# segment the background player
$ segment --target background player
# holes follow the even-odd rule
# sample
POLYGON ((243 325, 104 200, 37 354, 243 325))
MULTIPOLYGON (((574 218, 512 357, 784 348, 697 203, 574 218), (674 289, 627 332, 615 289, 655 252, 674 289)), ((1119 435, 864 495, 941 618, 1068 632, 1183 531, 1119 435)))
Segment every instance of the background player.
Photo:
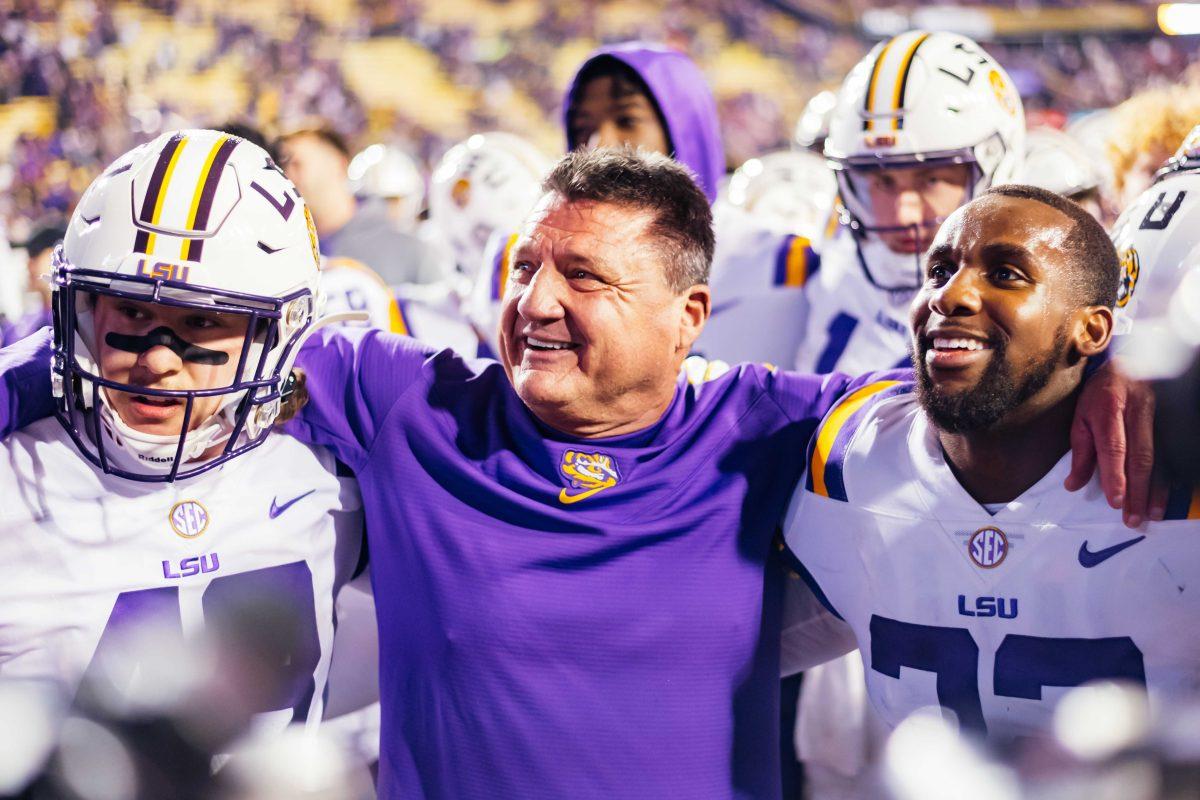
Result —
MULTIPOLYGON (((189 672, 187 644, 229 615, 267 613, 277 626, 243 657, 245 671, 224 677, 231 700, 217 712, 235 717, 263 711, 262 723, 317 722, 322 718, 334 631, 334 597, 358 565, 362 533, 360 502, 354 481, 341 476, 330 453, 269 432, 276 417, 294 410, 299 395, 282 398, 296 348, 315 323, 320 305, 315 234, 302 199, 261 148, 216 131, 187 130, 163 136, 120 157, 88 190, 72 218, 54 271, 57 417, 35 422, 5 439, 0 483, 6 503, 0 540, 0 677, 56 681, 70 698, 80 683, 100 674, 128 697, 161 696, 163 671, 139 660, 148 653, 182 675, 189 672), (269 657, 264 664, 249 657, 255 649, 269 657)), ((31 406, 49 405, 49 388, 41 384, 31 406)), ((5 382, 22 371, 19 365, 5 370, 5 382)))
POLYGON ((1164 696, 1194 693, 1200 671, 1200 638, 1188 634, 1195 607, 1190 578, 1200 567, 1193 539, 1200 527, 1191 489, 1172 493, 1164 521, 1131 532, 1093 486, 1074 496, 1061 487, 1069 465, 1070 419, 1087 362, 1103 352, 1111 335, 1119 269, 1115 251, 1100 225, 1076 204, 1033 186, 996 187, 952 216, 941 229, 927 259, 927 282, 912 307, 915 381, 868 386, 830 412, 814 438, 805 485, 798 489, 786 520, 786 541, 815 588, 857 634, 873 706, 893 725, 921 706, 938 704, 955 713, 963 728, 1004 738, 1047 730, 1055 701, 1066 688, 1097 679, 1131 679, 1164 696))

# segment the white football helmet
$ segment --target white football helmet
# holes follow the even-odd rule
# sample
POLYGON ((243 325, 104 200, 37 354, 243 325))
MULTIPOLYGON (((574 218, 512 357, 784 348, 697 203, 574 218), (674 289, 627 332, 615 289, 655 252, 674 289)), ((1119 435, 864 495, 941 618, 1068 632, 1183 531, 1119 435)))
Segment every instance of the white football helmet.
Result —
POLYGON ((799 149, 821 151, 830 129, 830 123, 837 100, 837 94, 830 90, 824 90, 810 98, 797 122, 793 135, 793 146, 799 149))
POLYGON ((1141 377, 1166 377, 1183 370, 1190 358, 1192 349, 1200 340, 1200 275, 1193 274, 1200 265, 1200 126, 1196 127, 1157 175, 1154 183, 1124 211, 1113 228, 1112 237, 1121 261, 1122 275, 1116 303, 1117 333, 1132 333, 1125 350, 1128 370, 1141 377))
POLYGON ((1070 197, 1100 188, 1105 185, 1105 175, 1099 164, 1067 133, 1048 127, 1039 127, 1027 131, 1024 169, 1027 183, 1070 197))
POLYGON ((430 221, 445 240, 451 243, 457 265, 469 274, 475 274, 489 238, 496 231, 510 232, 517 229, 540 195, 540 183, 551 167, 549 159, 531 144, 518 136, 501 132, 475 134, 449 150, 442 158, 432 175, 430 197, 430 221))
MULTIPOLYGON (((85 457, 107 472, 140 481, 170 481, 198 474, 262 444, 279 412, 282 398, 290 389, 291 366, 320 309, 317 236, 310 213, 294 186, 260 147, 225 133, 207 130, 184 130, 165 134, 121 156, 87 189, 77 206, 54 260, 54 392, 58 400, 56 413, 85 457), (236 371, 228 384, 191 390, 159 389, 120 383, 100 375, 94 302, 100 295, 245 317, 247 325, 236 371), (184 400, 186 411, 178 436, 143 433, 125 423, 111 405, 111 392, 184 400), (220 396, 219 411, 195 427, 191 410, 197 398, 220 396), (217 457, 206 457, 217 445, 223 445, 217 457)), ((188 345, 170 330, 156 330, 146 336, 160 335, 171 348, 188 345)))
POLYGON ((386 204, 389 216, 395 225, 406 232, 415 231, 424 203, 426 191, 425 182, 417 163, 412 157, 400 149, 377 143, 365 148, 353 157, 347 169, 347 175, 353 192, 362 199, 374 199, 386 204))
POLYGON ((807 150, 772 152, 760 158, 750 159, 735 171, 729 181, 726 197, 728 203, 750 214, 765 227, 784 233, 795 233, 817 241, 829 219, 837 191, 836 180, 825 159, 807 150))
MULTIPOLYGON (((855 235, 861 264, 871 282, 883 290, 914 290, 924 281, 920 255, 893 254, 874 234, 903 230, 880 227, 865 186, 870 173, 883 170, 963 164, 970 165, 973 174, 964 203, 994 185, 1019 180, 1024 150, 1025 122, 1020 97, 1005 70, 972 39, 948 32, 909 31, 878 45, 849 73, 840 90, 824 152, 835 171, 844 211, 843 220, 855 235)), ((937 227, 943 219, 928 219, 922 227, 937 227)))

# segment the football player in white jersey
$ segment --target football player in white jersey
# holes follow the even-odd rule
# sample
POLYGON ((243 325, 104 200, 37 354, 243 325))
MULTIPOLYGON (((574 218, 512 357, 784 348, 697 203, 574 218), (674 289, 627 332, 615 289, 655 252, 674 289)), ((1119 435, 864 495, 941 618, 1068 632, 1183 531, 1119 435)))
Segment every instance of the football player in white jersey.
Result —
POLYGON ((801 573, 857 636, 873 708, 892 725, 922 706, 939 705, 954 713, 962 728, 1004 739, 1046 731, 1055 702, 1067 689, 1098 678, 1139 682, 1158 696, 1191 695, 1200 687, 1200 636, 1193 633, 1198 604, 1191 587, 1200 576, 1200 554, 1193 539, 1200 530, 1200 498, 1188 488, 1171 492, 1164 520, 1130 531, 1094 484, 1077 496, 1065 492, 1072 415, 1088 361, 1102 354, 1111 336, 1119 276, 1117 254, 1100 225, 1073 202, 1035 187, 997 186, 953 215, 940 230, 927 258, 926 282, 914 302, 911 321, 916 382, 878 382, 845 399, 825 417, 810 445, 808 473, 787 514, 784 536, 801 573))
MULTIPOLYGON (((503 131, 476 134, 446 151, 431 177, 429 227, 440 243, 448 244, 454 266, 453 293, 457 295, 462 326, 474 332, 480 341, 459 353, 489 355, 498 352, 496 340, 501 290, 508 274, 507 262, 497 262, 496 253, 502 258, 519 225, 540 195, 540 184, 552 163, 536 146, 520 137, 503 131)), ((420 332, 412 335, 423 338, 420 332)))
POLYGON ((1200 381, 1200 363, 1196 359, 1196 331, 1200 329, 1200 254, 1200 126, 1195 127, 1178 150, 1158 172, 1152 185, 1125 210, 1112 231, 1123 271, 1117 299, 1117 332, 1128 332, 1119 350, 1120 362, 1126 371, 1142 380, 1154 380, 1162 414, 1160 444, 1166 466, 1182 475, 1200 475, 1196 444, 1200 439, 1200 428, 1195 411, 1200 381))
POLYGON ((292 362, 302 340, 321 322, 317 240, 304 200, 261 148, 220 131, 186 130, 163 135, 117 159, 82 196, 54 262, 54 416, 29 425, 0 443, 4 464, 0 477, 0 677, 54 681, 70 698, 92 670, 102 669, 135 696, 145 675, 124 647, 129 631, 156 624, 163 652, 204 632, 207 621, 258 595, 294 611, 292 650, 272 669, 279 688, 251 702, 262 724, 316 723, 322 716, 335 627, 334 598, 358 566, 363 530, 357 485, 341 475, 330 453, 269 431, 303 394, 292 380, 292 362))
MULTIPOLYGON (((910 31, 878 45, 845 78, 832 111, 824 151, 835 170, 839 191, 839 221, 818 245, 820 254, 804 251, 805 268, 800 290, 781 287, 772 294, 791 293, 793 314, 771 337, 797 341, 790 363, 801 371, 871 370, 908 365, 908 307, 920 282, 922 256, 940 223, 957 208, 992 185, 1015 178, 1024 154, 1024 117, 1020 97, 1003 69, 971 39, 945 32, 910 31)), ((797 740, 819 798, 854 796, 862 790, 857 774, 876 748, 879 736, 864 698, 853 688, 861 679, 860 667, 850 657, 808 673, 800 705, 797 740)), ((745 295, 746 276, 725 290, 726 294, 745 295)), ((774 355, 774 347, 762 343, 761 355, 774 355)), ((764 275, 756 281, 761 286, 770 282, 764 275)))
POLYGON ((907 363, 907 308, 921 282, 921 259, 940 223, 955 209, 992 186, 1018 178, 1024 150, 1024 117, 1020 97, 1004 69, 970 39, 951 33, 911 31, 878 46, 852 70, 841 88, 824 151, 837 175, 844 224, 822 250, 820 271, 806 285, 807 320, 795 366, 802 370, 862 370, 907 363))

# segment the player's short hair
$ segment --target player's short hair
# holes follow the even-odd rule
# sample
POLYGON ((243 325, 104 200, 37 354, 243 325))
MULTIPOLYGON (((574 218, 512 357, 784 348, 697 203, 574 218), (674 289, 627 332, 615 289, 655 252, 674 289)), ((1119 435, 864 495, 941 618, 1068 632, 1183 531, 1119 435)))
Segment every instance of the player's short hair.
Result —
POLYGON ((650 212, 656 217, 648 230, 659 242, 666 261, 666 281, 674 291, 681 292, 691 286, 708 283, 714 248, 714 238, 712 214, 708 199, 686 167, 665 155, 625 147, 580 150, 570 153, 558 162, 543 182, 542 191, 560 195, 569 202, 587 201, 609 203, 650 212))
POLYGON ((278 141, 277 146, 294 139, 304 137, 310 137, 315 138, 337 151, 341 155, 348 160, 352 157, 349 145, 345 137, 331 127, 320 126, 318 127, 304 128, 292 131, 280 137, 278 141))
POLYGON ((1115 304, 1121 275, 1120 262, 1112 241, 1102 225, 1080 205, 1061 195, 1040 187, 1016 184, 1007 184, 989 188, 985 194, 1034 201, 1052 207, 1070 218, 1073 223, 1064 243, 1064 249, 1071 254, 1072 277, 1079 305, 1100 305, 1112 308, 1115 304))

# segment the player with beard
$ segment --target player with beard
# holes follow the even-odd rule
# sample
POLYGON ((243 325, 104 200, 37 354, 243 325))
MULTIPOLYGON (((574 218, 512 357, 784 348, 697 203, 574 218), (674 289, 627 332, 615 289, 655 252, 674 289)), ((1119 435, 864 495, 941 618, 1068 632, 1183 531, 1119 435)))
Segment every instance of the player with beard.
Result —
MULTIPOLYGON (((878 382, 847 397, 827 415, 810 447, 807 477, 793 499, 784 528, 798 569, 830 609, 853 628, 865 667, 868 694, 881 717, 892 726, 920 707, 937 703, 955 714, 962 728, 1002 739, 1046 730, 1055 701, 1070 687, 1098 679, 1130 679, 1162 697, 1192 693, 1200 677, 1200 637, 1190 633, 1197 605, 1192 578, 1200 574, 1200 555, 1194 545, 1200 501, 1189 489, 1172 492, 1164 520, 1131 532, 1093 484, 1074 497, 1061 486, 1068 469, 1071 421, 1087 363, 1103 352, 1111 336, 1120 269, 1116 253, 1100 225, 1081 208, 1058 195, 1032 186, 995 187, 951 216, 940 231, 926 260, 926 280, 910 312, 916 382, 878 382)), ((804 667, 816 653, 784 647, 793 668, 804 667)))

